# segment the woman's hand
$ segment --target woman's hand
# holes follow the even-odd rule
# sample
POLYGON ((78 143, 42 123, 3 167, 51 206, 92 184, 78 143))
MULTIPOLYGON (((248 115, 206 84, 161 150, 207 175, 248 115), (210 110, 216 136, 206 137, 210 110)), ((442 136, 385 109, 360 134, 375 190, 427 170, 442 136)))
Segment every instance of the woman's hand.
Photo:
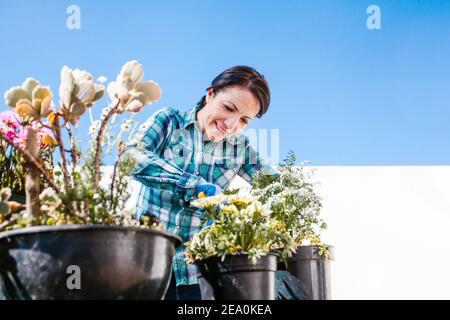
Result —
POLYGON ((199 198, 203 196, 204 197, 215 196, 221 194, 223 191, 220 187, 214 184, 206 183, 202 183, 198 185, 197 186, 195 190, 195 195, 199 198))

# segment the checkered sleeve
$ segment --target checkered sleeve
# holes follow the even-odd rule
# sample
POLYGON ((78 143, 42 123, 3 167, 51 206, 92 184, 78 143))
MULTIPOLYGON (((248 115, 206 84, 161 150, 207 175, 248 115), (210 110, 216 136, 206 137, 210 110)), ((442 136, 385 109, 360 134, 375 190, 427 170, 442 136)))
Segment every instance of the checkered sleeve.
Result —
POLYGON ((154 113, 145 123, 145 129, 140 131, 127 145, 127 152, 136 160, 136 166, 132 173, 135 179, 149 187, 161 189, 166 189, 181 194, 185 201, 190 201, 194 196, 194 191, 197 184, 202 182, 203 178, 184 171, 171 161, 163 158, 162 153, 164 146, 173 131, 172 121, 174 121, 170 108, 164 108, 154 113))

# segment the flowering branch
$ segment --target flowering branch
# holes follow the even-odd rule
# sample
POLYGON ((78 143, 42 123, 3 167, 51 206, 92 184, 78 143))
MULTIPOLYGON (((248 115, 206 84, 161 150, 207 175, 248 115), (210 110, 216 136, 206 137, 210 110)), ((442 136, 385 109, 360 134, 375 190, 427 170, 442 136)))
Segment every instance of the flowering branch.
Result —
POLYGON ((64 179, 64 183, 66 190, 70 185, 70 178, 69 173, 67 167, 67 160, 65 155, 66 149, 65 151, 64 144, 62 138, 61 127, 57 126, 54 131, 55 131, 55 135, 57 140, 60 151, 62 163, 61 161, 61 167, 63 174, 64 179))
POLYGON ((103 133, 109 120, 113 114, 117 113, 118 109, 120 105, 120 100, 119 98, 116 104, 108 113, 103 120, 101 124, 97 135, 96 142, 96 147, 94 161, 94 176, 93 178, 94 184, 93 188, 95 193, 97 191, 100 178, 100 161, 102 150, 102 141, 103 133))
MULTIPOLYGON (((53 96, 49 87, 42 86, 36 79, 27 78, 22 85, 10 88, 4 95, 6 104, 13 108, 22 120, 32 122, 20 126, 21 132, 10 131, 0 133, 1 143, 0 164, 2 168, 8 160, 1 157, 6 148, 16 149, 12 156, 20 156, 17 162, 22 164, 26 171, 25 185, 27 208, 26 213, 32 213, 36 224, 43 223, 50 225, 66 223, 98 223, 131 225, 127 217, 117 219, 118 207, 122 207, 127 194, 126 190, 127 182, 121 177, 128 175, 134 165, 133 159, 124 157, 124 143, 120 143, 116 162, 114 167, 110 194, 100 186, 102 156, 114 145, 113 140, 119 142, 120 135, 112 137, 109 133, 113 126, 116 117, 124 112, 137 113, 145 106, 159 99, 162 93, 161 89, 155 81, 143 81, 144 71, 140 63, 134 60, 126 63, 122 68, 115 81, 109 83, 107 91, 113 105, 102 116, 103 120, 96 124, 89 150, 89 156, 84 162, 79 159, 84 157, 74 138, 74 129, 84 113, 88 110, 92 120, 91 107, 105 94, 105 86, 94 82, 93 77, 89 72, 64 66, 61 70, 61 80, 59 88, 60 107, 55 110, 52 105, 53 96), (40 158, 36 147, 53 146, 57 145, 60 153, 60 168, 63 177, 56 179, 40 158), (44 182, 51 187, 40 194, 40 184, 35 182, 44 182), (118 198, 113 200, 111 210, 106 206, 109 196, 118 198), (26 147, 16 144, 16 139, 22 140, 26 147), (67 135, 71 142, 66 142, 66 148, 63 141, 67 135), (80 162, 82 166, 79 174, 76 167, 80 162), (39 124, 40 129, 34 127, 34 121, 39 124), (45 118, 49 121, 45 124, 40 120, 45 118), (26 131, 29 139, 22 138, 26 131), (66 126, 67 134, 63 133, 66 126)), ((10 229, 11 223, 2 227, 10 229)), ((21 225, 14 221, 13 227, 21 225)), ((119 208, 122 215, 124 208, 119 208)), ((52 153, 56 148, 50 148, 52 153)), ((24 175, 21 170, 18 175, 24 175)))
MULTIPOLYGON (((116 174, 120 159, 126 149, 124 148, 124 144, 122 140, 119 144, 118 149, 118 153, 116 161, 114 165, 113 173, 112 178, 111 189, 111 199, 113 199, 114 194, 114 190, 116 174)), ((111 206, 110 208, 112 211, 113 207, 113 201, 111 201, 111 206)))
POLYGON ((16 146, 14 142, 6 136, 4 135, 0 132, 0 138, 4 140, 13 148, 21 153, 27 161, 33 165, 43 176, 49 185, 55 192, 60 193, 61 193, 59 189, 53 181, 48 175, 44 168, 40 165, 37 159, 26 150, 16 146))
MULTIPOLYGON (((58 194, 62 194, 61 190, 58 187, 49 176, 48 174, 38 161, 27 149, 23 149, 15 145, 13 141, 4 135, 0 131, 0 138, 4 140, 12 147, 16 150, 23 155, 28 164, 34 167, 44 178, 52 189, 58 194)), ((70 203, 63 201, 65 206, 67 209, 70 215, 82 217, 76 214, 73 209, 70 203)), ((39 199, 39 195, 37 195, 37 199, 39 199)))
POLYGON ((72 160, 72 170, 71 174, 73 178, 74 177, 75 169, 78 162, 78 158, 77 156, 75 143, 71 128, 69 123, 66 123, 66 128, 69 136, 71 147, 70 151, 72 160))

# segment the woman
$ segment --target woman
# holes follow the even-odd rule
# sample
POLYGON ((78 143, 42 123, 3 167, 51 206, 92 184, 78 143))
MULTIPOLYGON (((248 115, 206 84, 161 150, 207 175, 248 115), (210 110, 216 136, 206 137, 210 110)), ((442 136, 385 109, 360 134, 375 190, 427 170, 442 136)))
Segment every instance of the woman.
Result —
MULTIPOLYGON (((189 241, 192 236, 201 229, 200 212, 197 208, 190 206, 190 201, 198 197, 199 193, 203 192, 208 196, 216 195, 222 192, 237 174, 250 182, 255 171, 260 170, 268 174, 275 174, 271 166, 263 164, 257 152, 251 147, 247 138, 241 133, 255 117, 259 118, 267 112, 270 101, 270 92, 266 79, 253 68, 245 66, 235 66, 224 71, 213 80, 205 95, 190 112, 182 112, 169 108, 159 109, 146 123, 146 129, 133 140, 131 146, 138 163, 133 173, 134 177, 143 184, 138 199, 137 210, 137 218, 147 214, 155 214, 165 226, 167 230, 180 236, 184 242, 189 241)), ((184 262, 184 247, 180 246, 176 251, 173 264, 173 275, 166 299, 200 299, 200 295, 195 266, 184 262)))

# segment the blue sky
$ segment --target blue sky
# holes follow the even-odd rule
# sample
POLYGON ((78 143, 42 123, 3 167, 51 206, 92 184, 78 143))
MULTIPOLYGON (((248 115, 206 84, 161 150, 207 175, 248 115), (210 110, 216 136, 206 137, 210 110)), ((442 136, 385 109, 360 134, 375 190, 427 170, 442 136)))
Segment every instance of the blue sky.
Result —
MULTIPOLYGON (((157 81, 165 91, 163 98, 143 111, 136 119, 143 121, 159 108, 166 106, 184 110, 193 107, 213 78, 224 69, 237 64, 251 65, 267 77, 272 91, 272 101, 269 112, 262 118, 251 123, 253 128, 280 129, 280 154, 281 158, 292 148, 300 160, 311 160, 311 165, 450 165, 450 1, 247 1, 78 1, 16 1, 0 1, 0 43, 0 93, 32 76, 52 87, 56 95, 59 83, 59 71, 63 65, 89 70, 95 77, 103 75, 112 80, 126 60, 138 59, 147 71, 145 78, 157 81), (369 30, 366 26, 367 6, 377 4, 381 10, 381 30, 369 30), (81 30, 66 29, 67 8, 71 3, 81 8, 81 30)), ((89 124, 86 118, 77 131, 83 137, 89 124)), ((101 110, 101 104, 95 107, 94 114, 101 110)), ((1 110, 8 108, 2 103, 1 110)))

